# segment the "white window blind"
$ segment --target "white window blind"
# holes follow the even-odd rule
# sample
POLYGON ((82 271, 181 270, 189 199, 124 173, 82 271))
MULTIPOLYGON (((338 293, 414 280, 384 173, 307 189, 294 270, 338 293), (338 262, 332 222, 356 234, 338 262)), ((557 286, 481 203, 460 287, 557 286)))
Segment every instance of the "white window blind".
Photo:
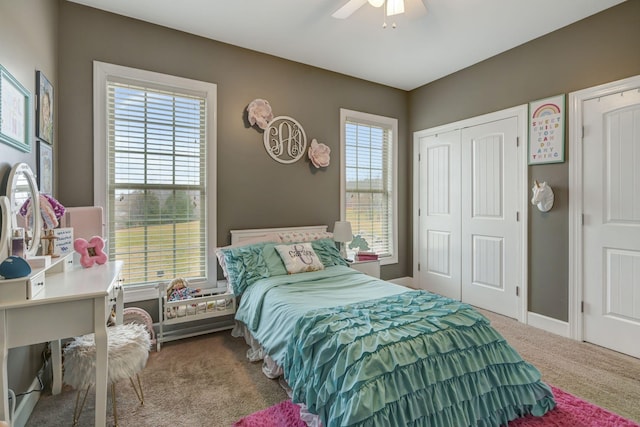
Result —
POLYGON ((107 80, 106 96, 107 104, 107 179, 106 200, 109 255, 111 259, 124 261, 123 276, 127 285, 141 285, 181 277, 195 281, 207 281, 207 259, 206 140, 206 97, 156 88, 151 85, 124 83, 116 80, 107 80))
POLYGON ((358 235, 366 240, 370 249, 378 254, 382 263, 397 262, 396 211, 396 193, 395 142, 397 131, 396 120, 360 113, 343 111, 343 177, 343 218, 351 223, 354 236, 358 235))

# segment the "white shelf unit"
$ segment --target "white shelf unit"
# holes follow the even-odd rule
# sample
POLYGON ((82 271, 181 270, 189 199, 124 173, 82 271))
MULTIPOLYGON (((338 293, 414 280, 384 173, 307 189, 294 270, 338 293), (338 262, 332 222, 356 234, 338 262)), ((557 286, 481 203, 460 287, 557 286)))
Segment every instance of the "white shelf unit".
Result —
POLYGON ((377 278, 380 278, 380 260, 367 260, 365 261, 354 261, 349 264, 350 267, 370 276, 377 278))
POLYGON ((236 309, 236 296, 230 292, 197 296, 193 298, 175 301, 167 301, 165 284, 158 286, 159 329, 156 339, 156 350, 160 351, 161 343, 234 328, 234 319, 220 319, 214 322, 206 320, 228 316, 234 316, 236 309))

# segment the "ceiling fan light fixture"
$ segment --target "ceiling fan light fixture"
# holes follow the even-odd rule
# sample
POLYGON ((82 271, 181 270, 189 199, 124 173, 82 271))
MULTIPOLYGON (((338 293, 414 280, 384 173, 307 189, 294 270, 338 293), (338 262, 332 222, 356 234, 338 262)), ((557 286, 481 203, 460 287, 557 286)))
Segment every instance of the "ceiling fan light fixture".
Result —
POLYGON ((382 6, 383 5, 384 5, 385 0, 368 0, 368 3, 374 7, 376 7, 377 8, 382 6))
POLYGON ((386 12, 388 17, 389 16, 404 13, 404 0, 387 0, 386 12))

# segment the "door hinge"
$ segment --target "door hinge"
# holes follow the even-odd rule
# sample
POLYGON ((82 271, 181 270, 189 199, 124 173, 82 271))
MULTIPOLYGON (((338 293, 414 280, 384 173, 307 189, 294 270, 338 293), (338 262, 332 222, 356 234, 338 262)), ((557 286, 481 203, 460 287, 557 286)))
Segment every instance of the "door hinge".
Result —
POLYGON ((516 296, 519 296, 519 292, 520 294, 519 290, 519 286, 516 286, 516 296))
POLYGON ((581 126, 581 139, 584 139, 585 131, 585 127, 583 126, 581 126))
POLYGON ((516 222, 519 222, 520 221, 519 212, 518 210, 516 213, 516 222))
POLYGON ((421 268, 421 264, 419 262, 417 267, 419 268, 417 268, 419 272, 421 268))
POLYGON ((584 313, 584 301, 581 301, 581 304, 580 309, 581 313, 584 313))
POLYGON ((582 212, 581 217, 581 225, 584 226, 584 215, 582 212))
POLYGON ((418 156, 418 160, 420 163, 421 159, 421 155, 419 152, 418 156))
POLYGON ((516 146, 519 147, 519 137, 516 137, 516 146))

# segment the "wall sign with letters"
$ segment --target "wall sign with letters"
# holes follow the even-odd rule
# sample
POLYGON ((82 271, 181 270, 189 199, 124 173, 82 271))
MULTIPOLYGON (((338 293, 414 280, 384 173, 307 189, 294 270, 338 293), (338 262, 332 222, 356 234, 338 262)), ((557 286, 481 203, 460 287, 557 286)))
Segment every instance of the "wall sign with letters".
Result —
POLYGON ((529 148, 528 165, 551 163, 560 163, 564 162, 564 129, 565 99, 564 94, 536 101, 529 103, 529 148))

